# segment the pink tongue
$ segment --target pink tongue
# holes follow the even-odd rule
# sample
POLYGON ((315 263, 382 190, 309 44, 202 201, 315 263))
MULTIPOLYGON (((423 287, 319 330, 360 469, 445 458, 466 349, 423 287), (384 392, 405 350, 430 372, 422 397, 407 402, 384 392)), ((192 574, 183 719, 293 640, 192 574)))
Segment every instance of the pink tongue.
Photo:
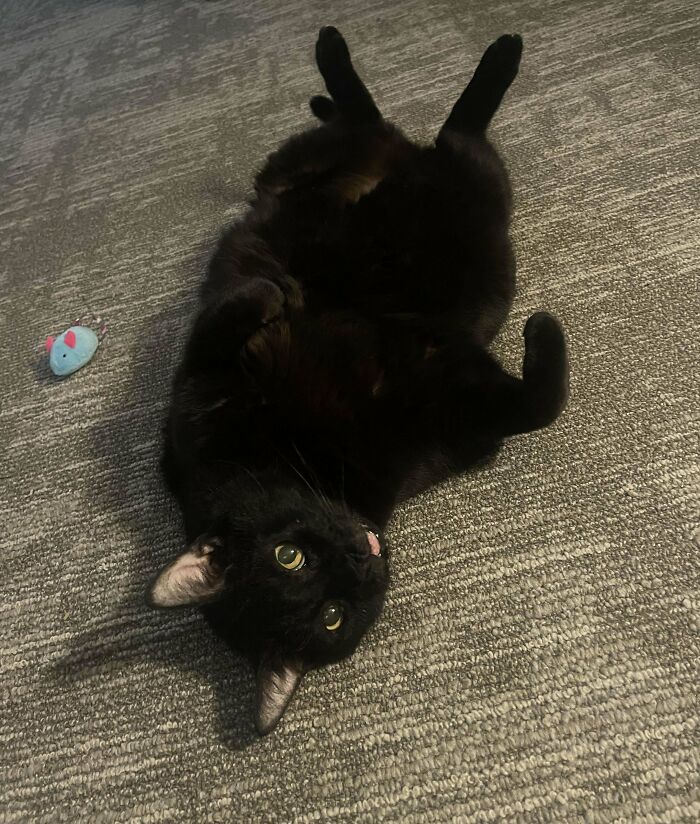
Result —
POLYGON ((367 539, 370 547, 370 551, 372 555, 377 556, 381 556, 381 547, 379 541, 377 537, 373 532, 367 531, 367 539))

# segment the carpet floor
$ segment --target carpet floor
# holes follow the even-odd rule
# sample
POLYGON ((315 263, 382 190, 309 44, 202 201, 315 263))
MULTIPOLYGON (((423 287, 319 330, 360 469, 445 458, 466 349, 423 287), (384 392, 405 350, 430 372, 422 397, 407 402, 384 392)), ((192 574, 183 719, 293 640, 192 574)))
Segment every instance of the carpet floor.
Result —
POLYGON ((5 0, 0 13, 0 316, 3 350, 0 377, 0 821, 5 822, 568 822, 688 822, 700 819, 699 663, 700 659, 699 126, 697 3, 531 0, 349 0, 331 5, 315 0, 153 0, 5 0), (381 109, 417 139, 431 140, 487 45, 502 32, 519 31, 526 42, 522 69, 491 129, 513 174, 520 291, 496 350, 511 369, 520 369, 523 323, 534 310, 551 310, 565 323, 571 349, 572 391, 569 409, 551 429, 511 440, 492 466, 443 485, 403 506, 392 522, 393 582, 384 616, 353 659, 309 676, 278 730, 262 741, 253 733, 251 673, 211 637, 195 612, 159 615, 143 606, 145 583, 181 546, 180 519, 157 474, 160 428, 172 373, 193 311, 197 286, 220 229, 243 211, 257 166, 286 136, 311 122, 307 99, 323 89, 312 60, 316 31, 325 22, 341 28, 381 109), (111 329, 92 366, 60 383, 50 378, 41 350, 42 338, 87 311, 103 313, 111 329))

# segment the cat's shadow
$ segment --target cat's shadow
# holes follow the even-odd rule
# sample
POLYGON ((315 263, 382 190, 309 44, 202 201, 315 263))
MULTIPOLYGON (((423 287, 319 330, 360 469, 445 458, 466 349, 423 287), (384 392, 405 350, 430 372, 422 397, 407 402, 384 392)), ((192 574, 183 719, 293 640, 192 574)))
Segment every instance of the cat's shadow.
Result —
MULTIPOLYGON (((216 714, 212 724, 222 745, 232 750, 242 750, 260 740, 253 723, 252 700, 254 689, 252 674, 248 665, 214 636, 199 615, 191 613, 177 621, 166 615, 160 620, 147 622, 148 632, 143 632, 139 612, 146 609, 141 598, 131 598, 113 606, 113 611, 101 622, 99 627, 82 633, 74 639, 71 650, 51 665, 50 678, 68 691, 78 680, 99 678, 102 690, 109 692, 110 682, 118 673, 147 663, 149 667, 162 667, 202 679, 213 686, 216 714), (128 614, 129 619, 125 628, 125 618, 128 614)), ((144 689, 140 703, 152 697, 155 705, 162 707, 163 699, 144 689)))
MULTIPOLYGON (((253 679, 249 665, 215 637, 197 611, 155 612, 146 605, 145 590, 156 571, 184 548, 179 511, 165 488, 159 467, 163 423, 169 401, 171 380, 195 307, 196 285, 187 299, 159 309, 157 314, 143 321, 135 333, 138 346, 126 392, 91 431, 91 448, 98 465, 104 467, 104 481, 95 491, 108 518, 117 520, 120 534, 126 533, 133 547, 127 559, 129 581, 123 601, 113 604, 97 627, 75 637, 67 654, 51 667, 57 680, 88 678, 99 672, 104 678, 104 690, 109 691, 109 676, 118 668, 143 663, 193 673, 213 685, 219 712, 216 724, 221 742, 228 748, 240 750, 259 740, 253 725, 253 679)), ((110 369, 110 353, 105 351, 101 368, 110 369)), ((199 251, 193 266, 193 272, 204 265, 199 251)))

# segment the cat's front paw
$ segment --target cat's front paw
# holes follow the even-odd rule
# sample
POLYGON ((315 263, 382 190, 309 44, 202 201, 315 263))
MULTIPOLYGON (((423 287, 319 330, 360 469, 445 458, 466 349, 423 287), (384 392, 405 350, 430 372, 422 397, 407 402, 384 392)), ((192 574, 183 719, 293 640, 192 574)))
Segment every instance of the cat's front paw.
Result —
POLYGON ((545 312, 537 312, 528 319, 523 332, 525 340, 525 356, 523 366, 523 378, 530 402, 531 411, 536 414, 537 426, 543 426, 553 421, 566 405, 568 394, 569 368, 565 335, 562 326, 555 317, 545 312))
POLYGON ((565 346, 563 330, 558 320, 552 315, 546 312, 541 311, 535 313, 528 318, 523 331, 523 335, 525 339, 527 353, 531 355, 533 359, 548 351, 561 351, 565 346))
POLYGON ((284 314, 286 299, 281 289, 274 282, 261 278, 255 278, 238 287, 232 299, 246 315, 252 332, 257 328, 268 325, 280 319, 284 314))

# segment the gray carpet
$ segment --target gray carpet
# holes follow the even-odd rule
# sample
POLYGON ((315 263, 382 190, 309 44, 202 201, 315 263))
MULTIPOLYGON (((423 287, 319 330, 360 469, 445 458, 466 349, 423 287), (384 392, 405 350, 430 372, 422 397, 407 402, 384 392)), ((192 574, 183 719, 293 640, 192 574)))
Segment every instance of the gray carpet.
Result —
POLYGON ((3 351, 0 384, 1 659, 0 818, 3 822, 194 821, 289 822, 424 821, 668 822, 700 819, 698 701, 700 617, 699 510, 698 38, 697 5, 691 0, 620 2, 357 0, 335 4, 286 0, 163 3, 120 0, 19 0, 2 3, 0 18, 0 319, 3 351), (198 281, 219 229, 242 211, 256 166, 283 138, 311 121, 305 102, 322 88, 311 58, 316 29, 329 21, 342 28, 382 109, 417 138, 431 139, 486 45, 501 32, 520 31, 526 44, 523 69, 493 127, 514 176, 520 295, 498 348, 511 368, 519 368, 523 320, 537 308, 556 312, 568 330, 573 373, 570 409, 550 430, 511 441, 495 464, 404 505, 392 524, 394 582, 384 617, 353 660, 310 676, 278 731, 262 741, 252 731, 252 679, 243 665, 211 638, 195 613, 154 614, 141 603, 144 584, 181 545, 179 521, 157 473, 159 431, 170 378, 192 310, 198 281), (40 353, 41 340, 87 309, 105 314, 111 330, 92 366, 62 383, 50 379, 40 353))

